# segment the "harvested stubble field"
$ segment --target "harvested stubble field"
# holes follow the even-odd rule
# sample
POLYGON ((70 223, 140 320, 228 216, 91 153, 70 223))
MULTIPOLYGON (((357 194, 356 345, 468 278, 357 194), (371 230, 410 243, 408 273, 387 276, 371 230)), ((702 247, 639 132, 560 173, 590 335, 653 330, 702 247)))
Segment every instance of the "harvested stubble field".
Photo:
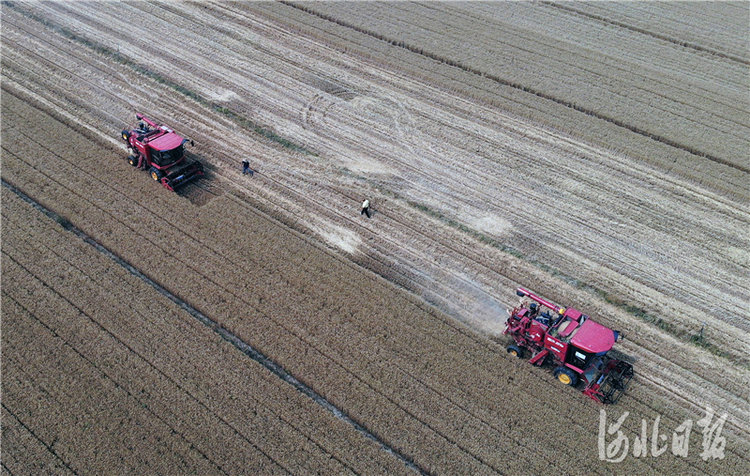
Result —
POLYGON ((403 3, 94 3, 88 4, 4 2, 2 6, 2 376, 3 473, 14 474, 66 473, 113 474, 377 474, 543 474, 746 474, 750 473, 749 333, 748 138, 746 3, 703 4, 403 3), (603 463, 598 450, 599 406, 555 382, 549 373, 509 358, 496 338, 519 283, 563 304, 575 305, 628 336, 621 348, 635 363, 637 377, 618 406, 607 408, 608 426, 630 411, 621 429, 633 447, 646 420, 649 440, 656 419, 666 440, 682 422, 702 418, 707 405, 727 415, 725 459, 703 459, 700 427, 693 425, 687 458, 667 452, 603 463), (191 152, 205 163, 209 177, 173 195, 128 166, 117 138, 136 111, 167 122, 199 144, 191 152), (375 204, 372 220, 359 216, 357 206, 365 195, 375 204), (237 174, 243 156, 258 170, 252 179, 237 174), (226 335, 266 356, 253 358, 226 335), (722 34, 702 33, 718 24, 722 34))

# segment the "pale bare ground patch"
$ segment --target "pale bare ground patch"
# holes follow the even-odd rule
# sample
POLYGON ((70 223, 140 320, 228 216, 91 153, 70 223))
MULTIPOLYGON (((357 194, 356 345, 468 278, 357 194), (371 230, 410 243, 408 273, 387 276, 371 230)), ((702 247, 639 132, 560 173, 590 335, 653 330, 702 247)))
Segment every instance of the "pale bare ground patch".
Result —
POLYGON ((361 238, 351 231, 340 227, 337 227, 329 230, 312 230, 318 235, 322 237, 325 242, 331 246, 349 254, 353 254, 356 253, 361 245, 361 238))

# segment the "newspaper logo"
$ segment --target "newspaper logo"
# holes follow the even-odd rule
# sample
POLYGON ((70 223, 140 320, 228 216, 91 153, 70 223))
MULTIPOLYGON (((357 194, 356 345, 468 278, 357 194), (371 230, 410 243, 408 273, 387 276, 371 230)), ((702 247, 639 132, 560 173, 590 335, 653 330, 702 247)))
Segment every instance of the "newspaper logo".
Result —
MULTIPOLYGON (((601 408, 599 421, 598 444, 599 459, 606 462, 617 463, 623 461, 628 455, 632 447, 632 455, 637 458, 648 456, 650 450, 651 457, 658 457, 668 450, 670 446, 668 436, 660 432, 660 416, 656 416, 650 431, 647 419, 641 419, 640 433, 633 438, 632 445, 629 438, 621 428, 630 414, 626 411, 620 418, 608 425, 606 411, 601 408)), ((726 438, 721 433, 728 416, 727 412, 715 419, 715 412, 713 408, 707 407, 705 417, 695 422, 695 426, 700 428, 703 436, 701 458, 705 461, 712 459, 723 459, 726 445, 726 438)), ((693 430, 693 419, 687 419, 673 430, 671 442, 671 452, 676 456, 687 457, 689 453, 689 441, 690 435, 693 430)))

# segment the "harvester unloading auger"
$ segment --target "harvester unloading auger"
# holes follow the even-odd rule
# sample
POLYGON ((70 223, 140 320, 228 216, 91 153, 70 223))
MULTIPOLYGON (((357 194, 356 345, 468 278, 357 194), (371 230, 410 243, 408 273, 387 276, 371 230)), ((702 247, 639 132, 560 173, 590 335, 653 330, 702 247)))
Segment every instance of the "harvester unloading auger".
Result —
POLYGON ((197 177, 204 175, 202 163, 188 159, 185 155, 184 145, 188 140, 177 134, 167 126, 156 123, 140 114, 135 115, 140 122, 134 130, 122 130, 122 137, 127 144, 129 152, 128 162, 133 166, 149 171, 151 178, 173 191, 179 186, 184 184, 197 177))
POLYGON ((574 387, 582 381, 584 394, 602 403, 609 404, 615 403, 625 391, 634 374, 633 366, 628 362, 611 358, 607 354, 619 337, 619 333, 592 321, 589 317, 574 309, 560 307, 519 287, 515 293, 523 298, 528 298, 533 302, 529 304, 523 299, 520 306, 508 311, 509 316, 504 334, 509 334, 516 342, 506 348, 509 353, 522 359, 526 350, 532 354, 530 363, 540 366, 549 361, 555 366, 554 375, 560 382, 574 387))

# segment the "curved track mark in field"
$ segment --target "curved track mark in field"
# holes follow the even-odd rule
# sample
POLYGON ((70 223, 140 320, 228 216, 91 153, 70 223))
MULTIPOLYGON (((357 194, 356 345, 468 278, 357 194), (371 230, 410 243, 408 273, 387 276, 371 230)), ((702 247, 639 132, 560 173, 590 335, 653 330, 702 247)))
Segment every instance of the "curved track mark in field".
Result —
POLYGON ((67 230, 73 233, 100 252, 152 287, 187 312, 250 358, 261 364, 275 375, 309 398, 339 419, 350 425, 366 438, 378 444, 380 448, 396 457, 408 467, 423 475, 430 475, 427 471, 416 465, 411 459, 397 451, 373 434, 363 426, 353 420, 342 410, 338 408, 308 386, 301 382, 286 371, 278 364, 204 314, 191 306, 145 275, 72 224, 63 217, 53 211, 46 208, 24 193, 16 187, 2 179, 2 186, 8 189, 35 208, 60 224, 67 230))
POLYGON ((750 66, 750 61, 742 58, 712 49, 657 33, 598 15, 578 10, 565 4, 543 1, 541 3, 547 6, 565 11, 569 13, 589 18, 603 23, 612 25, 661 40, 669 42, 679 46, 710 54, 719 57, 750 66))
POLYGON ((381 34, 348 23, 331 16, 317 12, 312 9, 302 5, 297 5, 289 1, 281 0, 280 3, 352 30, 405 49, 411 52, 490 80, 498 84, 516 89, 556 103, 585 114, 629 130, 635 133, 672 147, 746 173, 750 174, 750 167, 746 167, 712 155, 689 146, 650 132, 635 125, 630 124, 590 109, 585 108, 565 100, 535 89, 522 85, 465 65, 460 62, 427 51, 422 47, 408 45, 401 40, 389 38, 381 34))

